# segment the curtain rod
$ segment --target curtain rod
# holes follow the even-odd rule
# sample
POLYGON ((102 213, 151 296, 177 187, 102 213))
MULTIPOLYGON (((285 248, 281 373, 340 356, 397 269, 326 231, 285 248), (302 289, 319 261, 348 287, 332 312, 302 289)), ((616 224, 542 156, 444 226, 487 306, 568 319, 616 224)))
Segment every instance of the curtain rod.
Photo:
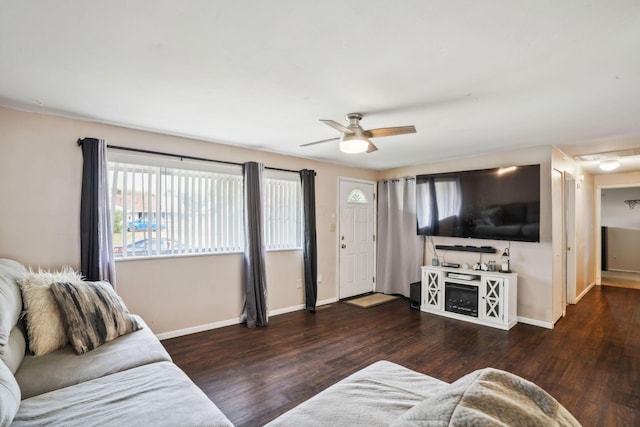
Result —
MULTIPOLYGON (((234 162, 211 159, 199 157, 185 155, 181 155, 150 150, 133 148, 120 146, 111 145, 107 145, 107 148, 141 153, 165 156, 183 159, 202 161, 211 162, 230 165, 241 166, 244 164, 242 163, 234 162)), ((271 167, 265 166, 265 169, 278 171, 285 172, 296 173, 300 171, 287 169, 271 167)), ((77 144, 81 147, 82 140, 78 138, 77 144)))
POLYGON ((408 181, 417 179, 416 178, 415 176, 406 176, 404 177, 393 178, 383 179, 381 182, 385 183, 390 182, 399 182, 400 180, 404 180, 408 181))

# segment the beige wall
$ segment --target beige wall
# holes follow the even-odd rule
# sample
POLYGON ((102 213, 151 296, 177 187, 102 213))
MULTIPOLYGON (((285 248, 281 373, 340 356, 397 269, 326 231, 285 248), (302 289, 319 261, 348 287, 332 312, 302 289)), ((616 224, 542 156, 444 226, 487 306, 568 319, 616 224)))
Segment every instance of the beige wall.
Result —
MULTIPOLYGON (((77 138, 92 137, 106 139, 108 144, 176 153, 235 162, 260 161, 267 166, 299 170, 303 168, 316 169, 316 193, 318 256, 318 273, 324 277, 318 288, 318 301, 337 299, 336 236, 330 226, 336 222, 337 180, 339 176, 375 181, 376 172, 287 156, 112 126, 0 108, 0 256, 15 259, 33 267, 56 268, 66 264, 79 269, 80 250, 78 232, 82 155, 76 143, 77 138)), ((132 312, 140 313, 156 333, 160 333, 225 324, 237 321, 242 305, 240 285, 242 256, 238 254, 120 261, 116 264, 118 290, 132 312)), ((303 304, 302 290, 297 287, 297 279, 302 278, 301 251, 285 251, 267 253, 267 272, 270 311, 283 311, 303 304)))
MULTIPOLYGON (((594 176, 590 174, 580 167, 578 162, 553 146, 552 151, 553 168, 561 172, 571 174, 575 180, 575 245, 572 249, 575 253, 576 268, 575 275, 576 282, 575 295, 579 301, 584 294, 596 281, 595 270, 595 248, 594 223, 595 203, 593 195, 594 181, 594 176)), ((563 291, 562 271, 560 277, 554 287, 554 309, 556 317, 561 316, 563 308, 561 304, 561 295, 563 291)), ((553 237, 560 240, 560 248, 564 247, 561 234, 553 237)), ((561 219, 563 214, 562 206, 558 206, 561 212, 561 219)), ((563 230, 560 224, 559 233, 563 230)))
MULTIPOLYGON (((79 245, 78 226, 82 153, 74 141, 83 137, 104 138, 111 144, 238 162, 257 160, 268 166, 292 169, 310 168, 316 170, 318 257, 318 272, 324 277, 318 288, 318 301, 337 300, 337 247, 335 231, 331 231, 336 223, 337 181, 340 176, 374 181, 380 179, 434 172, 541 163, 541 243, 511 242, 511 267, 519 274, 518 299, 518 316, 544 326, 553 323, 552 302, 551 152, 550 147, 539 147, 376 172, 276 154, 99 124, 0 108, 0 257, 13 258, 33 267, 55 268, 64 265, 79 268, 79 245)), ((167 259, 123 260, 117 262, 118 290, 131 310, 142 315, 156 333, 168 335, 175 331, 197 330, 236 322, 242 306, 241 277, 242 256, 238 254, 183 257, 167 259)), ((297 308, 303 303, 302 289, 297 288, 297 280, 302 277, 301 251, 267 252, 267 275, 270 311, 277 313, 297 308)), ((476 262, 476 257, 463 253, 449 252, 445 259, 455 262, 476 262)), ((508 244, 503 241, 471 240, 464 244, 491 245, 501 250, 508 244)), ((592 269, 588 266, 593 255, 589 254, 578 269, 588 282, 592 269)), ((459 239, 436 239, 437 244, 459 244, 459 239)), ((589 244, 583 242, 582 253, 594 252, 589 244)), ((593 198, 578 196, 585 207, 593 198)), ((432 256, 427 245, 426 260, 432 256)), ((497 253, 494 257, 498 263, 502 261, 497 253)), ((590 218, 584 217, 581 224, 586 224, 590 218)), ((484 254, 483 261, 493 259, 484 254)), ((593 184, 589 177, 584 185, 593 184)))
POLYGON ((594 176, 585 172, 580 170, 578 177, 578 187, 576 193, 576 252, 577 256, 576 275, 576 296, 579 297, 583 295, 591 285, 595 284, 596 278, 596 257, 594 228, 595 216, 594 183, 594 176), (585 178, 580 182, 581 176, 585 178))
MULTIPOLYGON (((552 258, 551 242, 552 238, 551 225, 551 151, 549 146, 501 152, 483 156, 464 158, 430 164, 418 165, 384 171, 379 178, 390 178, 414 175, 424 173, 433 173, 486 168, 515 165, 541 164, 541 185, 541 225, 539 243, 519 242, 511 242, 511 269, 518 273, 518 317, 525 321, 529 320, 536 324, 549 326, 553 323, 551 304, 552 280, 551 262, 552 258)), ((481 261, 496 260, 498 265, 502 262, 500 255, 509 242, 478 239, 465 239, 464 244, 479 246, 487 244, 498 249, 499 253, 492 255, 483 254, 481 261)), ((444 255, 446 261, 472 264, 480 259, 478 254, 450 251, 444 254, 440 250, 439 255, 444 255)), ((446 245, 461 244, 459 239, 453 238, 435 237, 433 243, 446 245)), ((431 259, 433 252, 429 244, 425 244, 425 260, 431 259)))

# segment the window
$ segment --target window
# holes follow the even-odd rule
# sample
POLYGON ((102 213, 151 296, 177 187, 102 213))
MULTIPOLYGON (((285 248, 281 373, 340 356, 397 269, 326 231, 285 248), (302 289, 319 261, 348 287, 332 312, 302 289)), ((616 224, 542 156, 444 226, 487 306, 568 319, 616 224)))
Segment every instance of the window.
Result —
POLYGON ((242 176, 240 167, 220 167, 213 164, 194 163, 162 158, 126 155, 114 155, 110 153, 108 165, 111 191, 111 208, 114 220, 114 252, 117 257, 140 257, 181 254, 238 252, 243 250, 243 219, 242 176))
POLYGON ((350 203, 366 204, 368 201, 366 195, 359 189, 353 189, 349 194, 347 198, 347 202, 350 203))
POLYGON ((270 171, 265 171, 264 187, 265 215, 265 245, 267 250, 298 249, 302 247, 302 223, 301 200, 301 186, 298 174, 288 173, 277 173, 270 171))
MULTIPOLYGON (((128 258, 209 253, 225 253, 242 252, 244 248, 243 213, 243 179, 241 166, 219 166, 214 163, 183 161, 160 157, 114 153, 109 152, 108 166, 111 194, 111 207, 113 222, 114 255, 119 258, 128 258)), ((298 174, 268 171, 264 175, 264 221, 265 245, 267 250, 298 249, 302 247, 301 188, 298 174)))

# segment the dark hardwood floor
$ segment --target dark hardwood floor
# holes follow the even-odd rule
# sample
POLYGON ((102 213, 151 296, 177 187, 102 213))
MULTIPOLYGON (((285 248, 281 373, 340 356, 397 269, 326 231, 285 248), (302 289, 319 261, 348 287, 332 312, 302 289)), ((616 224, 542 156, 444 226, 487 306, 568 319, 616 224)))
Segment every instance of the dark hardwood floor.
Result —
POLYGON ((567 307, 567 316, 559 321, 553 330, 518 323, 509 332, 449 319, 409 309, 407 299, 401 299, 365 310, 340 302, 319 309, 315 315, 297 312, 272 317, 268 327, 252 329, 237 325, 162 341, 174 360, 237 426, 260 426, 350 374, 378 360, 389 360, 450 383, 473 370, 489 366, 513 372, 538 384, 559 400, 585 426, 640 426, 640 290, 609 287, 595 287, 576 305, 567 307))

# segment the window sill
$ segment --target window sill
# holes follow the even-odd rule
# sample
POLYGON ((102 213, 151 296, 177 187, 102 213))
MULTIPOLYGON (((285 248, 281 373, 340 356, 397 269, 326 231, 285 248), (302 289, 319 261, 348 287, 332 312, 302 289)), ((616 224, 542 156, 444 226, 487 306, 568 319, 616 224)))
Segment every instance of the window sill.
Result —
MULTIPOLYGON (((238 252, 218 252, 196 253, 177 254, 167 255, 138 256, 136 257, 115 257, 115 262, 125 262, 143 260, 151 260, 166 259, 177 258, 194 257, 213 256, 236 255, 245 253, 237 251, 238 252)), ((304 250, 301 248, 283 248, 281 249, 266 249, 266 253, 276 252, 299 251, 304 250)))
POLYGON ((143 260, 172 259, 173 258, 201 257, 208 256, 233 255, 243 254, 243 252, 209 252, 207 253, 187 253, 183 254, 161 255, 144 256, 130 257, 115 257, 115 263, 143 260))

